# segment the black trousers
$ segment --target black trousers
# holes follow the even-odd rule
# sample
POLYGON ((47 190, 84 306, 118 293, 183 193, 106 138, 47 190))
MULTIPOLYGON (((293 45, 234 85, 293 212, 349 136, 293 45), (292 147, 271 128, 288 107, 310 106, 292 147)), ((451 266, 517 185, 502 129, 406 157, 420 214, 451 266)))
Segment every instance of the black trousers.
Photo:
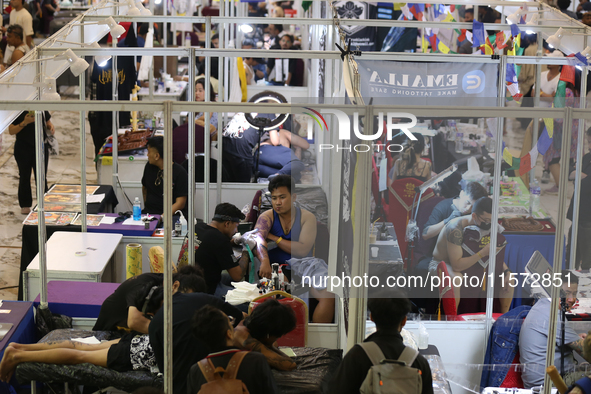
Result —
MULTIPOLYGON (((33 171, 36 180, 37 179, 36 168, 36 162, 35 147, 31 145, 20 143, 17 141, 14 148, 14 156, 17 163, 19 174, 18 199, 20 207, 32 207, 31 171, 33 171)), ((44 144, 45 175, 47 175, 47 171, 49 155, 49 149, 48 144, 44 144)), ((47 183, 47 179, 45 179, 45 187, 44 192, 48 191, 47 183)))
POLYGON ((107 138, 112 135, 112 112, 96 112, 92 111, 94 112, 90 112, 88 117, 91 130, 90 130, 94 145, 95 149, 95 156, 97 155, 104 143, 107 138))

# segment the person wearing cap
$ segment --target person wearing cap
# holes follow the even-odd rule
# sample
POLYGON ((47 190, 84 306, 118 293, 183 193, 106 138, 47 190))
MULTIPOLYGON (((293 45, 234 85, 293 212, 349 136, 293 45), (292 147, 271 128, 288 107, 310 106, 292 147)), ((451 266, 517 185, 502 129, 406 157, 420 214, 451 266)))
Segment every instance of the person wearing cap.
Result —
POLYGON ((238 262, 234 258, 232 237, 237 233, 238 223, 246 217, 237 207, 229 203, 223 203, 216 206, 214 215, 210 223, 198 223, 195 227, 195 262, 203 269, 208 293, 221 297, 233 288, 230 283, 241 281, 244 276, 249 257, 245 252, 238 262), (227 274, 222 275, 223 270, 227 270, 227 274))
MULTIPOLYGON (((563 118, 554 119, 554 130, 552 142, 543 157, 545 169, 550 171, 556 184, 550 188, 545 190, 545 194, 557 194, 560 174, 560 162, 562 147, 563 118)), ((562 97, 562 93, 558 93, 554 101, 554 108, 577 107, 579 92, 576 88, 580 85, 576 80, 576 76, 575 67, 570 65, 563 65, 559 80, 565 82, 564 97, 562 97)), ((573 162, 577 155, 577 145, 579 126, 579 119, 572 119, 570 151, 570 162, 561 164, 568 166, 573 162)), ((557 92, 561 91, 559 81, 557 92)))

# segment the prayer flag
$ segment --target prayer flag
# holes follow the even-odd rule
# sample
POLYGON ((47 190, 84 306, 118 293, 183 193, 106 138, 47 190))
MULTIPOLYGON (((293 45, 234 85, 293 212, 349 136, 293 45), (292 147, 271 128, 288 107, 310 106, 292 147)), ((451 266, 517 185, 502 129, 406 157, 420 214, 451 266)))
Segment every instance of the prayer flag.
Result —
POLYGON ((412 19, 412 15, 408 6, 408 4, 405 4, 405 5, 401 7, 401 11, 408 21, 412 19))
POLYGON ((503 49, 508 46, 505 43, 505 36, 503 31, 501 31, 496 34, 496 47, 499 49, 503 49))
POLYGON ((473 34, 472 32, 467 30, 465 33, 466 35, 466 39, 468 39, 472 44, 473 40, 473 34))
POLYGON ((442 41, 438 40, 438 48, 440 52, 447 54, 451 51, 450 50, 442 41))
POLYGON ((505 147, 503 151, 503 159, 507 164, 512 165, 513 163, 513 157, 509 151, 508 148, 505 147))
POLYGON ((436 34, 434 34, 429 37, 429 42, 430 40, 432 50, 435 51, 438 49, 437 41, 438 41, 436 34))
POLYGON ((583 64, 587 66, 588 64, 587 58, 584 56, 579 52, 575 54, 576 59, 577 59, 583 63, 583 64))
POLYGON ((423 53, 427 53, 428 51, 428 44, 426 40, 424 34, 422 37, 422 51, 423 53))
POLYGON ((532 167, 533 168, 536 164, 538 156, 538 151, 537 146, 535 146, 530 150, 529 154, 530 156, 530 160, 532 167))
POLYGON ((458 38, 459 43, 460 42, 464 42, 462 41, 466 40, 466 29, 461 29, 461 33, 458 38))
POLYGON ((546 128, 544 128, 544 130, 538 141, 537 146, 537 151, 543 155, 545 154, 552 143, 552 138, 549 137, 548 132, 546 128))
POLYGON ((492 45, 488 37, 486 38, 486 42, 484 46, 484 51, 485 55, 492 55, 494 54, 494 50, 492 45))
POLYGON ((514 38, 514 42, 517 48, 521 48, 521 34, 519 34, 514 38))
POLYGON ((521 32, 518 26, 514 24, 512 24, 511 26, 510 24, 511 30, 511 35, 514 37, 518 36, 520 33, 521 32))
POLYGON ((512 160, 511 167, 507 170, 519 170, 520 168, 520 166, 521 158, 519 158, 513 157, 512 160))
POLYGON ((553 131, 554 119, 552 118, 544 118, 543 120, 547 130, 550 138, 553 138, 553 131))
POLYGON ((532 169, 531 160, 531 156, 529 153, 522 157, 520 161, 519 171, 519 175, 522 176, 528 172, 532 169))
POLYGON ((450 11, 453 12, 455 11, 455 5, 451 4, 453 5, 448 6, 450 7, 450 11))
POLYGON ((522 56, 524 52, 524 48, 520 47, 515 51, 516 56, 522 56))
POLYGON ((515 73, 514 64, 510 63, 507 63, 506 72, 506 82, 513 83, 517 83, 517 77, 515 73))
POLYGON ((443 22, 451 22, 455 21, 452 15, 448 12, 445 19, 444 18, 443 22))
POLYGON ((475 20, 473 22, 473 47, 479 47, 485 44, 485 35, 484 28, 482 23, 475 20))

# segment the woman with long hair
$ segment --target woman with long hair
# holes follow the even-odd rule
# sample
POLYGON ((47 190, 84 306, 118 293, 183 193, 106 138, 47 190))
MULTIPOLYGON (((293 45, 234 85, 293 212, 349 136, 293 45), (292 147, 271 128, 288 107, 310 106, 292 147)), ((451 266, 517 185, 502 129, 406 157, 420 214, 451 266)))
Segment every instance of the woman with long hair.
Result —
POLYGON ((423 135, 416 133, 412 134, 418 139, 414 140, 410 140, 407 146, 403 151, 400 158, 397 159, 389 174, 388 181, 388 188, 395 180, 410 177, 426 182, 431 178, 431 163, 428 161, 421 158, 421 155, 425 147, 425 143, 423 135))

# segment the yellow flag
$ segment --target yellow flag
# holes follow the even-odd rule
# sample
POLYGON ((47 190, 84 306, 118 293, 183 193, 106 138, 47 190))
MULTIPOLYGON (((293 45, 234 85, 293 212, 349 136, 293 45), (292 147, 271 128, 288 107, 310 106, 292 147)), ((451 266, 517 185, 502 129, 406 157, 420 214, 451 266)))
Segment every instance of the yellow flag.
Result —
POLYGON ((505 147, 504 151, 503 149, 503 160, 511 166, 513 165, 513 157, 509 151, 508 148, 505 147))
POLYGON ((486 44, 484 44, 485 54, 486 55, 492 55, 494 54, 494 50, 493 49, 490 45, 486 44))
POLYGON ((438 46, 439 51, 443 53, 447 54, 451 51, 450 50, 442 41, 439 41, 438 46))
POLYGON ((553 138, 553 122, 554 122, 553 118, 545 118, 543 119, 546 126, 547 131, 550 138, 553 138))
POLYGON ((508 50, 507 55, 509 56, 513 56, 517 55, 515 53, 515 49, 510 49, 512 50, 508 50))
POLYGON ((443 22, 450 22, 454 21, 454 19, 451 13, 449 12, 448 12, 445 19, 444 18, 443 22))
POLYGON ((423 53, 427 53, 428 51, 428 43, 425 38, 424 34, 423 33, 422 40, 422 51, 423 53))
POLYGON ((517 35, 514 40, 516 48, 515 46, 514 48, 516 51, 517 47, 521 47, 520 43, 521 37, 521 33, 517 35))

